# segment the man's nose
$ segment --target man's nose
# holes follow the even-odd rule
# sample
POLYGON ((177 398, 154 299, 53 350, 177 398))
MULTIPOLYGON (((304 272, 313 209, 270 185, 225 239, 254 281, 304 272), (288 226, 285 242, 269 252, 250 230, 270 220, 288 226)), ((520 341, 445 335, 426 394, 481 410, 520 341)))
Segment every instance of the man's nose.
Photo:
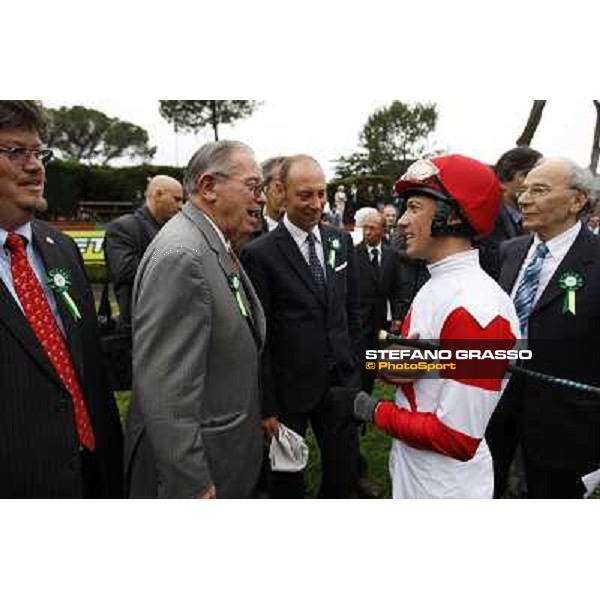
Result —
POLYGON ((260 205, 264 205, 266 202, 266 198, 265 191, 261 189, 261 193, 257 196, 255 196, 255 201, 260 205))
POLYGON ((28 152, 25 158, 25 160, 22 166, 23 170, 31 172, 36 172, 45 168, 43 163, 41 157, 36 156, 34 152, 28 152))

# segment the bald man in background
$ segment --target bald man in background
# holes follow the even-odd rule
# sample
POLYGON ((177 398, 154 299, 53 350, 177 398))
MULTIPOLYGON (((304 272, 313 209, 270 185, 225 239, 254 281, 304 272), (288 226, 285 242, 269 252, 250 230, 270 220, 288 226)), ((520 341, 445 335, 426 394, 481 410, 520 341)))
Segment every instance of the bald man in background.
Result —
POLYGON ((107 227, 104 244, 105 258, 120 310, 119 331, 126 333, 131 332, 131 302, 134 279, 138 266, 147 247, 165 223, 179 211, 183 204, 183 189, 181 183, 174 178, 164 175, 156 175, 149 180, 145 195, 145 203, 132 214, 121 216, 107 227))

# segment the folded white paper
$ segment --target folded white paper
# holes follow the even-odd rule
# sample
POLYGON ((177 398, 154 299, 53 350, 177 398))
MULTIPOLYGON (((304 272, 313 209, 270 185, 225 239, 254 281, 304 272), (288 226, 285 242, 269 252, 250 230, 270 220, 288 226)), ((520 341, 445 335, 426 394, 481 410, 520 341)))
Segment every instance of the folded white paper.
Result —
POLYGON ((305 468, 308 461, 308 448, 303 437, 280 423, 277 437, 272 437, 270 446, 269 455, 271 467, 272 471, 292 472, 296 472, 305 468))
POLYGON ((597 486, 600 485, 600 468, 582 477, 582 481, 586 489, 585 498, 589 498, 593 493, 597 486))

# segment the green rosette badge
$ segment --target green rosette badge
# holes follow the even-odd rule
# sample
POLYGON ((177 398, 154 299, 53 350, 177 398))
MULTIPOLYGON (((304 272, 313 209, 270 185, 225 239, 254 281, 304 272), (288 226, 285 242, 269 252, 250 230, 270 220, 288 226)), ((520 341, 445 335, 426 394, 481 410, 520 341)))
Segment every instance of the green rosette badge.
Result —
POLYGON ((340 248, 340 244, 339 239, 335 238, 331 241, 330 246, 329 259, 328 261, 331 268, 335 267, 336 256, 337 252, 340 248))
POLYGON ((232 274, 230 277, 230 285, 234 294, 240 312, 243 317, 248 317, 248 312, 241 295, 241 284, 239 276, 236 274, 232 274))
POLYGON ((582 274, 574 271, 568 271, 561 275, 559 282, 559 286, 561 290, 565 291, 565 295, 563 305, 563 314, 568 312, 574 315, 576 314, 576 292, 584 286, 584 278, 582 274))
POLYGON ((65 303, 71 314, 75 320, 81 319, 81 315, 75 303, 68 292, 68 290, 71 286, 71 281, 69 273, 64 269, 56 268, 48 272, 48 284, 52 289, 58 293, 65 303))

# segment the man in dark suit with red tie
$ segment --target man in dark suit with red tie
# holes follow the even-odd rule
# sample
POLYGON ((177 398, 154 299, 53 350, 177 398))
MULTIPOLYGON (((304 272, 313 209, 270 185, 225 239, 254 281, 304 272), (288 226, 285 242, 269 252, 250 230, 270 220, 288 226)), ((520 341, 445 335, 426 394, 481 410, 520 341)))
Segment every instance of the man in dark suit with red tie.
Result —
MULTIPOLYGON (((359 301, 355 253, 350 235, 320 224, 326 197, 325 175, 319 164, 310 156, 300 155, 287 158, 281 168, 280 178, 285 192, 284 206, 287 212, 277 229, 243 247, 241 259, 255 287, 267 317, 267 343, 263 354, 262 385, 263 426, 269 435, 277 435, 280 422, 304 437, 310 422, 321 451, 323 476, 320 497, 348 497, 355 488, 357 449, 356 432, 337 427, 339 419, 332 409, 330 388, 340 386, 357 388, 360 383, 359 346, 360 326, 359 301)), ((303 473, 279 473, 272 473, 269 489, 271 497, 304 497, 303 473)))
MULTIPOLYGON (((600 335, 600 240, 582 225, 580 217, 588 201, 592 183, 590 174, 568 159, 543 159, 526 177, 519 200, 524 228, 531 234, 508 241, 502 251, 502 267, 499 284, 513 297, 523 336, 534 357, 523 366, 550 375, 600 386, 600 371, 598 367, 597 346, 600 335)), ((582 498, 584 490, 580 477, 600 467, 600 400, 594 395, 513 375, 488 427, 486 435, 494 459, 495 496, 502 495, 516 444, 522 445, 529 498, 582 498)))
POLYGON ((122 437, 117 409, 103 368, 93 296, 84 271, 81 255, 74 241, 33 217, 44 190, 45 164, 53 155, 41 142, 47 124, 41 104, 31 101, 0 101, 0 357, 0 469, 2 473, 0 497, 120 497, 122 493, 122 437))

